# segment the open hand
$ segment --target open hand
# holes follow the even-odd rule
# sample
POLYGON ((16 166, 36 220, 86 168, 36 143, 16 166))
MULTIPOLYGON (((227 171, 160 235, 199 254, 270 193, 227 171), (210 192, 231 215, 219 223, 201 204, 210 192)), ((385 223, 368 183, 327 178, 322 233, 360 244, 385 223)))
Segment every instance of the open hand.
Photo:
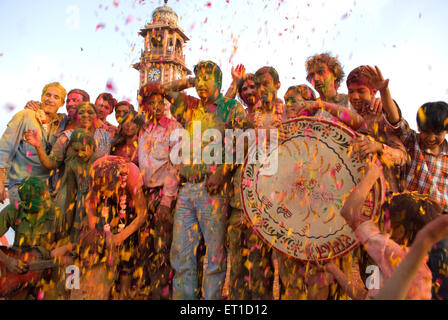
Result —
POLYGON ((372 138, 371 137, 362 135, 363 136, 361 136, 354 140, 354 151, 356 151, 360 153, 361 157, 365 158, 366 157, 371 154, 375 154, 383 149, 383 145, 372 138))
POLYGON ((377 156, 377 155, 372 156, 374 157, 369 158, 365 166, 366 172, 366 174, 373 175, 374 177, 378 178, 381 176, 382 172, 382 165, 377 156))
POLYGON ((34 101, 30 100, 32 101, 28 101, 25 107, 25 109, 33 110, 34 111, 38 111, 40 108, 40 102, 36 101, 34 101))
POLYGON ((25 130, 24 133, 24 140, 29 144, 37 148, 41 146, 42 144, 41 138, 38 133, 37 130, 25 130))
POLYGON ((383 76, 380 70, 376 65, 374 70, 371 66, 367 66, 367 71, 369 74, 370 79, 372 84, 375 89, 380 91, 385 89, 388 87, 389 79, 384 80, 383 76))
POLYGON ((243 79, 245 75, 245 68, 243 64, 239 64, 234 68, 233 66, 231 70, 232 78, 237 84, 241 79, 243 79))

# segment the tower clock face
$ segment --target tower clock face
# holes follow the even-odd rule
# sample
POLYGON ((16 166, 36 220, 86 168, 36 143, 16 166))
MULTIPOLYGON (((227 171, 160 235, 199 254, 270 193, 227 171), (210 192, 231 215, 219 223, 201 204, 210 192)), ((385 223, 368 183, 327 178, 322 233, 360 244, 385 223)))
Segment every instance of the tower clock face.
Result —
POLYGON ((178 69, 175 73, 175 76, 176 80, 181 80, 182 78, 182 72, 179 70, 178 69))
POLYGON ((160 81, 161 76, 161 72, 160 69, 156 68, 151 68, 148 73, 148 80, 152 81, 152 82, 156 81, 160 81))

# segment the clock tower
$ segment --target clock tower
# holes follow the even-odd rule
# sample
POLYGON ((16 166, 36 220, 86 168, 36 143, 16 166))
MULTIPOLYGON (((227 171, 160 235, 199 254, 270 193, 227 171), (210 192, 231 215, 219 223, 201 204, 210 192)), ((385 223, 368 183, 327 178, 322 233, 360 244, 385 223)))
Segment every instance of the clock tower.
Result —
POLYGON ((141 54, 141 60, 132 66, 140 72, 140 88, 149 82, 159 82, 163 84, 175 80, 183 79, 193 73, 185 66, 185 57, 183 54, 183 49, 184 45, 189 39, 178 25, 178 15, 167 4, 167 0, 164 0, 165 4, 155 9, 152 15, 152 21, 147 23, 143 29, 141 29, 139 34, 144 38, 145 44, 144 49, 141 54))

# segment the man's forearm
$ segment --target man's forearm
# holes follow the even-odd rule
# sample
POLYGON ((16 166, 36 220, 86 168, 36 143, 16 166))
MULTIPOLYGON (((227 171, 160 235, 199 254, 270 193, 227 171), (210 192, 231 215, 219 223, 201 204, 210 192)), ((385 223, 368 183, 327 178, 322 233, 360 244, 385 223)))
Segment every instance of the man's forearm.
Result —
POLYGON ((360 209, 364 203, 372 187, 376 181, 376 177, 369 172, 367 172, 360 182, 351 192, 345 201, 343 206, 341 210, 341 214, 346 220, 349 225, 350 225, 354 231, 360 223, 358 215, 360 209))
POLYGON ((172 81, 164 85, 163 87, 166 92, 178 92, 190 88, 194 86, 194 78, 190 77, 190 78, 172 81))
POLYGON ((225 97, 229 98, 230 99, 234 99, 236 97, 238 86, 238 82, 234 80, 233 80, 225 95, 225 97))
POLYGON ((339 284, 343 289, 352 299, 357 300, 361 300, 365 298, 367 294, 367 290, 365 288, 355 281, 353 281, 345 274, 335 265, 328 265, 327 269, 334 277, 339 284))
POLYGON ((391 124, 395 124, 399 122, 401 117, 397 107, 391 96, 389 88, 386 88, 380 91, 381 99, 383 106, 387 119, 391 124))
POLYGON ((50 170, 55 169, 57 166, 57 162, 51 159, 50 159, 42 145, 35 147, 38 154, 39 159, 42 165, 46 168, 50 170))
POLYGON ((180 92, 186 89, 190 88, 194 86, 194 78, 187 78, 185 79, 173 81, 168 83, 163 86, 165 98, 171 102, 173 104, 178 98, 180 94, 180 92))
POLYGON ((430 250, 431 246, 422 238, 417 237, 409 252, 394 271, 389 279, 385 283, 378 294, 373 298, 377 300, 404 300, 406 297, 411 287, 413 281, 428 251, 430 250))
POLYGON ((322 102, 325 110, 342 121, 345 124, 349 126, 354 130, 358 130, 364 123, 364 119, 356 112, 354 112, 348 108, 343 106, 341 106, 331 103, 326 102, 322 102))

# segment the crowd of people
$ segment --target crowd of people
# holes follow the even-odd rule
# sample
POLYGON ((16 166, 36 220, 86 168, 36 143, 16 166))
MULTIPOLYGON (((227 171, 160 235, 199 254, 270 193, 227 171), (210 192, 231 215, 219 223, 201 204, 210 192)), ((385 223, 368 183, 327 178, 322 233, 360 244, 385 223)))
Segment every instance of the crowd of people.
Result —
MULTIPOLYGON (((0 140, 0 202, 9 199, 9 204, 0 213, 0 237, 11 228, 15 231, 13 247, 21 256, 0 249, 0 261, 10 276, 30 272, 32 261, 27 260, 26 249, 37 248, 40 260, 52 260, 55 265, 43 271, 41 279, 12 287, 4 296, 8 299, 145 299, 268 300, 274 298, 274 260, 278 261, 279 299, 448 299, 448 215, 444 215, 448 210, 448 146, 445 137, 448 132, 448 104, 444 102, 427 102, 417 112, 418 133, 410 128, 378 67, 360 66, 349 72, 346 81, 348 95, 338 92, 345 76, 340 62, 328 52, 309 57, 305 64, 307 79, 319 96, 305 83, 288 88, 283 101, 278 95, 281 80, 275 68, 266 66, 248 74, 242 64, 232 68, 232 83, 224 96, 221 92, 222 73, 218 65, 211 61, 200 61, 194 68, 194 77, 163 84, 150 82, 139 89, 137 110, 127 101, 117 102, 110 93, 101 93, 92 104, 89 94, 80 88, 68 91, 58 82, 49 83, 42 90, 41 101, 29 101, 23 110, 13 116, 0 140), (225 151, 212 157, 215 161, 194 161, 195 147, 187 149, 189 161, 174 163, 171 155, 175 152, 180 138, 176 132, 183 128, 192 136, 212 128, 224 135, 225 129, 278 129, 280 142, 284 136, 281 123, 302 116, 333 119, 349 127, 359 136, 353 142, 353 149, 365 159, 365 175, 348 195, 340 212, 362 245, 348 255, 322 265, 317 261, 303 262, 276 251, 257 234, 244 212, 240 191, 242 164, 223 162, 225 151), (378 220, 367 219, 360 213, 370 189, 381 176, 385 177, 386 195, 378 220), (367 265, 379 266, 380 288, 367 285, 367 265), (76 266, 79 271, 78 287, 67 285, 67 266, 76 266), (114 111, 119 126, 115 127, 106 120, 114 111), (198 98, 187 95, 183 90, 195 87, 198 98), (57 113, 65 102, 67 114, 57 113), (223 295, 227 274, 228 292, 223 295), (200 122, 200 132, 196 131, 195 122, 200 122)), ((203 140, 199 152, 214 142, 203 140)))

